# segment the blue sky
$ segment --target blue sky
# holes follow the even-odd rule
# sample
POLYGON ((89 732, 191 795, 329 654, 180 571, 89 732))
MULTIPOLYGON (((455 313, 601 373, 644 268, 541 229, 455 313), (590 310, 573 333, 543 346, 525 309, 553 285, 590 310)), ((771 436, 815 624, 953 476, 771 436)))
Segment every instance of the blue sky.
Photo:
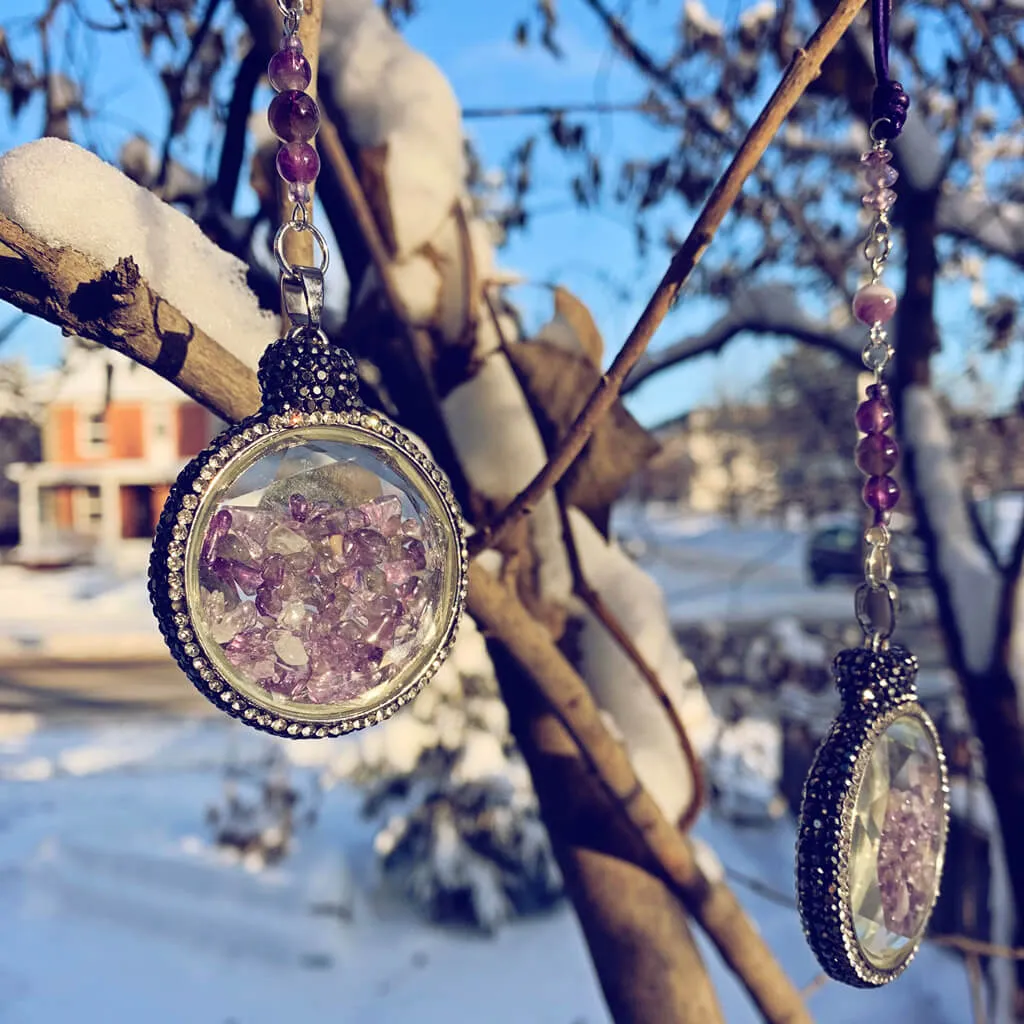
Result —
MULTIPOLYGON (((558 62, 540 48, 519 49, 512 42, 512 25, 532 10, 531 0, 498 5, 471 0, 422 0, 422 11, 405 30, 410 41, 430 55, 447 73, 464 107, 633 99, 643 94, 643 85, 613 53, 591 13, 582 8, 565 11, 566 25, 559 37, 566 57, 558 62)), ((538 185, 529 203, 533 213, 528 231, 515 234, 499 260, 532 283, 516 295, 533 327, 542 322, 550 307, 550 294, 540 284, 559 281, 586 301, 604 334, 607 352, 617 350, 664 270, 668 257, 656 246, 647 260, 639 260, 627 216, 611 205, 583 214, 574 207, 567 190, 569 166, 557 157, 545 156, 538 165, 538 185)), ((81 36, 64 37, 57 59, 88 70, 87 100, 97 115, 81 125, 81 141, 112 160, 125 136, 138 132, 160 144, 167 116, 163 95, 150 69, 143 67, 130 35, 81 36)), ((654 423, 697 405, 750 390, 780 351, 779 343, 761 339, 735 340, 722 355, 703 358, 654 380, 630 404, 644 422, 654 423)), ((654 148, 656 131, 625 115, 600 115, 587 120, 601 153, 610 157, 642 154, 654 148)), ((529 129, 544 126, 520 118, 467 122, 467 129, 488 165, 497 165, 529 129)), ((54 361, 61 348, 60 334, 46 324, 24 323, 1 351, 0 356, 25 356, 38 365, 54 361)), ((715 314, 709 302, 687 297, 658 333, 656 346, 702 328, 715 314)), ((678 4, 634 4, 635 16, 645 33, 675 32, 678 4)), ((217 156, 201 121, 174 155, 188 164, 212 167, 217 156)), ((15 125, 0 119, 0 151, 36 136, 42 111, 32 106, 15 125)), ((17 22, 38 14, 41 0, 6 0, 3 21, 14 26, 12 45, 19 45, 17 22)), ((959 372, 963 352, 949 352, 940 365, 940 374, 959 372)), ((713 13, 734 17, 738 4, 713 0, 707 4, 713 13)), ((81 0, 83 8, 98 17, 107 9, 104 0, 81 0)), ((943 319, 959 320, 961 302, 947 301, 943 319)), ((674 231, 683 235, 690 224, 681 209, 674 231)), ((0 326, 11 311, 0 307, 0 326)))

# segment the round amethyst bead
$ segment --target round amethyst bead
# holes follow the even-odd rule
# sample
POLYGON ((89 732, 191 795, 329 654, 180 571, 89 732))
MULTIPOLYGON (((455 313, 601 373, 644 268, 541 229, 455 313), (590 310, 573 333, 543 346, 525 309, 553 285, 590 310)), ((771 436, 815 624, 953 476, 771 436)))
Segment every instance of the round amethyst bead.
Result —
POLYGON ((272 56, 268 65, 268 75, 270 83, 274 89, 280 92, 290 90, 304 90, 311 82, 311 66, 300 49, 289 48, 280 50, 272 56))
POLYGON ((869 398, 858 406, 855 416, 856 425, 860 431, 866 434, 882 434, 892 426, 894 418, 892 406, 884 397, 877 393, 877 389, 872 388, 868 390, 869 398))
POLYGON ((320 167, 320 161, 315 149, 306 142, 293 142, 281 147, 278 152, 276 160, 278 172, 284 180, 291 183, 308 184, 315 181, 319 173, 320 167))
POLYGON ((883 433, 872 433, 861 439, 857 446, 855 455, 858 468, 868 476, 884 476, 894 468, 898 460, 898 446, 894 439, 883 433))
POLYGON ((320 117, 318 107, 314 99, 307 94, 297 90, 291 89, 280 93, 272 100, 268 112, 268 121, 276 136, 286 143, 307 141, 315 136, 319 127, 320 117))
POLYGON ((857 320, 866 325, 871 326, 877 323, 885 323, 891 320, 896 311, 897 299, 894 291, 881 283, 877 282, 860 288, 854 296, 852 304, 853 313, 857 320))
POLYGON ((863 497, 866 505, 876 511, 881 512, 891 510, 898 502, 900 495, 900 488, 895 479, 887 475, 876 475, 869 478, 865 483, 863 491, 863 497))

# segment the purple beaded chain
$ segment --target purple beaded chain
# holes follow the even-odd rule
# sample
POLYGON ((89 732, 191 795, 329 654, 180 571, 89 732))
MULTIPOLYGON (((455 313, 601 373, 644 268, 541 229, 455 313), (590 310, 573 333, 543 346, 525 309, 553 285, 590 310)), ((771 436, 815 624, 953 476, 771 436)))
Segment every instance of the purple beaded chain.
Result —
POLYGON ((281 48, 271 57, 268 67, 268 75, 271 85, 278 93, 270 104, 268 115, 270 127, 282 143, 276 158, 277 172, 288 185, 288 196, 293 202, 305 206, 310 200, 310 187, 319 174, 320 160, 311 142, 319 129, 320 115, 316 100, 304 91, 311 82, 311 67, 303 52, 302 44, 293 28, 297 21, 286 22, 286 32, 281 41, 281 48))
POLYGON ((863 197, 863 204, 876 213, 865 251, 872 268, 872 280, 854 294, 852 306, 855 318, 870 328, 870 339, 862 354, 864 363, 876 376, 876 382, 867 388, 867 399, 858 407, 855 418, 857 427, 864 435, 856 449, 856 464, 868 478, 863 489, 864 502, 874 512, 874 525, 885 525, 900 496, 899 484, 890 474, 898 460, 898 446, 890 434, 894 421, 894 412, 887 385, 882 381, 882 375, 894 352, 888 342, 885 326, 895 314, 897 303, 895 292, 879 280, 891 247, 889 213, 897 194, 891 189, 899 174, 891 165, 891 155, 882 140, 861 158, 867 192, 863 197))

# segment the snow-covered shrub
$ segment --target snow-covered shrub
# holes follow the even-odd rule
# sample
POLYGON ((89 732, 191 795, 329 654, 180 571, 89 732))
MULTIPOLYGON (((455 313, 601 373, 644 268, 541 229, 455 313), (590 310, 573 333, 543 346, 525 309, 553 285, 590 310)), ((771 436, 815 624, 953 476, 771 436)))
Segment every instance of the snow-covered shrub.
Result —
POLYGON ((437 921, 467 923, 490 932, 512 917, 547 908, 561 896, 562 883, 525 764, 511 740, 507 714, 482 637, 468 616, 463 623, 453 653, 429 687, 404 712, 344 747, 329 770, 364 789, 364 812, 382 822, 374 843, 386 880, 426 915, 437 921))
POLYGON ((207 821, 212 831, 212 841, 217 848, 236 857, 251 871, 278 864, 292 851, 296 832, 315 823, 320 789, 316 782, 304 790, 295 784, 289 764, 278 749, 269 748, 267 756, 252 764, 229 763, 224 769, 223 802, 207 809, 207 821))

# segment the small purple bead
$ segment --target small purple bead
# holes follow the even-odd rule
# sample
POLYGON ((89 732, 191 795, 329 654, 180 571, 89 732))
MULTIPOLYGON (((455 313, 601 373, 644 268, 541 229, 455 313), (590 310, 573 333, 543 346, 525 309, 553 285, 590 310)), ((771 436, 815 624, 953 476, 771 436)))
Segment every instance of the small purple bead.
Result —
POLYGON ((268 77, 273 88, 279 92, 290 90, 305 90, 311 80, 311 66, 300 50, 302 49, 281 49, 272 56, 268 65, 268 77))
POLYGON ((287 182, 307 185, 317 178, 320 168, 320 161, 315 149, 306 142, 292 142, 281 147, 278 152, 276 161, 279 174, 287 182))
POLYGON ((887 475, 871 476, 865 483, 863 491, 863 498, 866 505, 876 511, 881 512, 891 510, 898 502, 900 495, 900 488, 895 479, 887 475))
POLYGON ((881 397, 874 396, 869 398, 858 406, 855 416, 856 425, 861 432, 871 435, 882 434, 892 426, 894 417, 893 409, 887 400, 881 397))
POLYGON ((867 475, 872 476, 882 476, 890 472, 896 465, 899 453, 896 441, 891 437, 883 433, 872 433, 861 439, 856 448, 856 462, 859 469, 867 475))
POLYGON ((306 93, 296 90, 288 90, 278 94, 272 101, 268 110, 268 121, 276 136, 284 142, 294 142, 307 141, 315 136, 319 127, 320 117, 316 101, 306 93))
POLYGON ((299 53, 303 53, 303 46, 298 34, 283 35, 280 42, 280 49, 285 50, 291 50, 299 53))
POLYGON ((863 178, 868 188, 873 190, 890 188, 899 178, 898 172, 887 161, 876 164, 866 165, 863 169, 863 178))
POLYGON ((887 188, 881 188, 870 192, 862 197, 862 202, 864 206, 880 212, 888 210, 895 204, 897 197, 897 193, 891 189, 887 188))
POLYGON ((886 149, 871 150, 861 155, 860 162, 867 168, 876 168, 891 162, 892 158, 892 152, 886 149))

